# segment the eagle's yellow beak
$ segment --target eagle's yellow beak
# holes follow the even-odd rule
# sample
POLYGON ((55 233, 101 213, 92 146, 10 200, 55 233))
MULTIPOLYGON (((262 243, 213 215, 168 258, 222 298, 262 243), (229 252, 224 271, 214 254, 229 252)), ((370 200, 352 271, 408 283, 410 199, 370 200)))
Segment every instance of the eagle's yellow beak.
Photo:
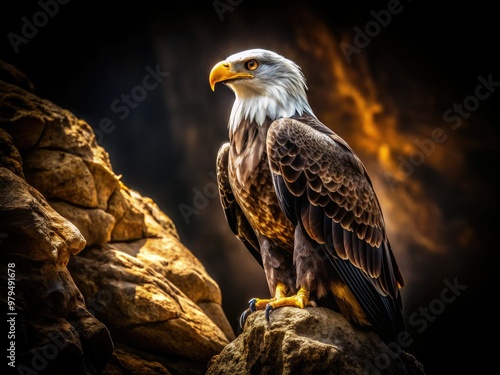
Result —
POLYGON ((213 92, 215 89, 215 85, 216 83, 234 79, 245 78, 253 78, 253 75, 249 74, 250 73, 236 72, 231 70, 231 64, 227 61, 221 61, 214 66, 211 71, 209 76, 209 80, 210 86, 213 92))

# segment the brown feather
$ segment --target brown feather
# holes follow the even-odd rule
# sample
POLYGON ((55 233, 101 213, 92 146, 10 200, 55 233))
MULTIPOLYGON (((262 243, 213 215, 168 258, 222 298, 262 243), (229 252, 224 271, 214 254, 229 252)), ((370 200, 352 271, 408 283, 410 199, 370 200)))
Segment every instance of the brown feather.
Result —
POLYGON ((344 246, 344 231, 339 225, 332 221, 333 242, 334 248, 336 252, 339 257, 345 260, 348 259, 348 256, 344 246))

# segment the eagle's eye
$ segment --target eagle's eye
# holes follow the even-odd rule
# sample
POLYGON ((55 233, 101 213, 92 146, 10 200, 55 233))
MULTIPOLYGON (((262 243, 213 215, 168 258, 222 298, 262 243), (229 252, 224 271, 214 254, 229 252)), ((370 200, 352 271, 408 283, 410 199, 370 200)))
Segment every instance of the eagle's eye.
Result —
POLYGON ((252 71, 256 70, 259 66, 259 62, 257 60, 253 59, 249 60, 245 63, 246 70, 247 69, 251 71, 252 71))

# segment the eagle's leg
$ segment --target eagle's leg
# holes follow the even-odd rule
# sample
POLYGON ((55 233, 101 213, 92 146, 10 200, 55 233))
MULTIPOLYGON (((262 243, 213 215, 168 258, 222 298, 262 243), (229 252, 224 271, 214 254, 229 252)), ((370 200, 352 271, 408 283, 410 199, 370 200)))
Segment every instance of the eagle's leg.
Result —
POLYGON ((285 297, 278 299, 271 300, 266 306, 265 311, 266 319, 269 320, 269 316, 271 311, 277 308, 287 306, 293 307, 304 308, 307 306, 316 306, 315 302, 309 300, 310 291, 305 288, 301 287, 297 293, 297 294, 289 297, 285 297))
POLYGON ((253 299, 249 301, 250 306, 250 310, 253 312, 259 310, 264 310, 267 306, 269 303, 286 298, 287 290, 287 288, 285 284, 281 282, 278 282, 276 286, 275 293, 274 297, 270 299, 265 299, 253 298, 253 299))
POLYGON ((286 285, 282 282, 278 282, 275 289, 275 294, 273 298, 269 299, 252 298, 249 302, 249 308, 243 312, 240 318, 240 327, 243 328, 246 320, 251 313, 258 310, 262 310, 267 309, 270 303, 281 300, 286 298, 287 289, 286 285))

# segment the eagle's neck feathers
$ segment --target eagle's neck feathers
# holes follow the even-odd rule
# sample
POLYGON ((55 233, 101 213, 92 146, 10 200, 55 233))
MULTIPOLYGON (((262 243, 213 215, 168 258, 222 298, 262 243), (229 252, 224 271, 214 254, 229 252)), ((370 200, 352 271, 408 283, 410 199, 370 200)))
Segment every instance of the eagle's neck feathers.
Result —
POLYGON ((266 122, 266 118, 273 121, 279 118, 285 118, 306 113, 314 116, 303 89, 286 91, 283 87, 274 86, 269 88, 265 94, 258 94, 240 90, 235 90, 236 96, 228 124, 230 133, 234 134, 238 127, 244 122, 261 126, 266 122))

